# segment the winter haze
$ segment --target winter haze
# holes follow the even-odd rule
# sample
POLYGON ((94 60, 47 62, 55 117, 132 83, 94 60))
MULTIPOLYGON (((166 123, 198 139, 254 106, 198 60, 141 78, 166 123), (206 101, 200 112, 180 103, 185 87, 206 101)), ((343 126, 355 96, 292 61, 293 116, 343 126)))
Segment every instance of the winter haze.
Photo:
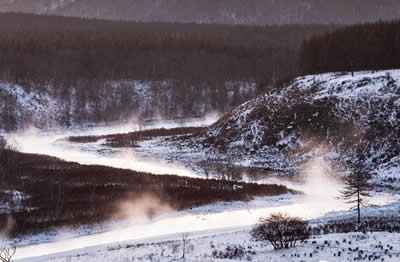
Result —
POLYGON ((149 21, 210 23, 223 24, 350 24, 388 19, 398 18, 400 11, 400 3, 395 0, 338 0, 334 1, 322 0, 301 0, 297 1, 285 0, 220 0, 216 1, 204 0, 117 0, 111 1, 103 0, 3 0, 0 3, 0 10, 7 12, 11 11, 81 17, 120 20, 149 21))
POLYGON ((246 0, 0 0, 0 260, 24 262, 108 262, 155 261, 159 262, 266 261, 287 262, 400 261, 400 2, 396 0, 246 0))

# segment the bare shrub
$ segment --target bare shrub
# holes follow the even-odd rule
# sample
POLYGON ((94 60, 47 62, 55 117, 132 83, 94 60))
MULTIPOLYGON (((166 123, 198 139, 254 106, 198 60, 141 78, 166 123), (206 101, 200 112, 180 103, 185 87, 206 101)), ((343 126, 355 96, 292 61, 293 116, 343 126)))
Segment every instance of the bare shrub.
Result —
POLYGON ((16 251, 16 247, 14 246, 8 246, 6 247, 1 247, 0 250, 0 261, 3 262, 10 262, 13 256, 15 255, 16 251))
POLYGON ((233 259, 242 260, 246 254, 247 253, 245 248, 243 246, 239 245, 232 245, 228 246, 227 246, 225 250, 221 251, 214 250, 212 254, 212 255, 214 258, 223 259, 233 259))
POLYGON ((260 219, 260 221, 251 232, 253 238, 258 241, 269 241, 275 249, 280 249, 294 247, 298 241, 302 241, 308 239, 310 234, 306 222, 296 217, 291 217, 286 214, 280 213, 276 213, 268 217, 260 219))
POLYGON ((7 144, 6 145, 6 141, 3 136, 0 136, 0 152, 5 149, 7 144))
POLYGON ((186 252, 187 250, 186 251, 187 245, 188 240, 189 242, 188 236, 189 238, 189 234, 187 233, 183 233, 182 236, 182 259, 185 259, 186 252))

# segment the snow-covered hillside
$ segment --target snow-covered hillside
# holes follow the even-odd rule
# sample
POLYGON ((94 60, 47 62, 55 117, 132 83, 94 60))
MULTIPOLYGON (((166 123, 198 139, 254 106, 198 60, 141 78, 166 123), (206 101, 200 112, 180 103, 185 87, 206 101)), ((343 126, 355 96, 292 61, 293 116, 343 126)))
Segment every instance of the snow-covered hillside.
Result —
MULTIPOLYGON (((47 86, 38 92, 38 88, 33 89, 24 85, 12 84, 5 82, 0 82, 0 100, 3 106, 0 106, 0 115, 3 119, 4 126, 0 126, 0 129, 12 130, 16 128, 21 128, 32 125, 41 128, 52 128, 74 126, 85 126, 96 123, 96 113, 107 112, 108 108, 114 108, 119 106, 123 96, 135 97, 138 92, 141 99, 142 110, 145 111, 151 97, 150 83, 144 83, 137 81, 131 81, 130 83, 116 82, 110 82, 102 88, 99 86, 97 94, 101 101, 97 101, 87 94, 78 94, 77 89, 73 89, 66 95, 60 95, 56 92, 54 87, 47 86), (127 92, 120 92, 123 88, 127 92)), ((140 108, 126 108, 133 114, 135 109, 140 112, 140 108)), ((113 120, 117 121, 123 120, 118 117, 113 120)), ((127 116, 124 120, 129 120, 127 116)))
MULTIPOLYGON (((82 127, 110 122, 134 122, 139 120, 169 118, 201 117, 214 110, 212 107, 215 103, 210 93, 213 89, 207 89, 207 83, 200 83, 203 89, 198 86, 186 86, 178 81, 173 80, 159 81, 118 80, 120 81, 107 81, 97 85, 93 88, 84 88, 85 82, 78 82, 79 88, 56 88, 57 83, 49 83, 42 87, 36 83, 32 83, 34 89, 27 84, 14 84, 0 81, 0 121, 0 130, 12 130, 29 126, 34 126, 38 128, 82 127), (196 100, 190 99, 188 94, 196 88, 198 96, 196 100)), ((233 81, 226 81, 222 87, 227 94, 226 104, 217 104, 222 107, 228 107, 239 96, 241 100, 253 95, 256 91, 255 82, 233 81)))
POLYGON ((298 170, 311 158, 317 156, 324 156, 340 168, 346 167, 361 160, 369 169, 381 174, 380 179, 390 183, 397 181, 400 168, 400 82, 400 69, 391 71, 357 72, 353 76, 349 73, 331 73, 299 77, 289 83, 259 97, 243 104, 224 116, 204 133, 186 140, 186 145, 200 147, 208 151, 207 155, 211 157, 217 153, 217 158, 234 159, 237 165, 262 167, 277 171, 290 172, 298 170), (362 155, 362 160, 358 159, 357 155, 362 155))

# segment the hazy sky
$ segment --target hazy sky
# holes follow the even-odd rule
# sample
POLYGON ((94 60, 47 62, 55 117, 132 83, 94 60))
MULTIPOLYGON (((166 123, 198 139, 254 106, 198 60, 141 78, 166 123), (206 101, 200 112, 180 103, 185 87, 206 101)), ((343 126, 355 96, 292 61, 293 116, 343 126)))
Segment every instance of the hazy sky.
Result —
POLYGON ((211 23, 268 24, 313 23, 337 23, 346 24, 400 18, 400 0, 278 0, 220 0, 216 1, 202 0, 85 0, 0 0, 0 11, 21 11, 28 12, 111 19, 150 21, 188 22, 211 23))

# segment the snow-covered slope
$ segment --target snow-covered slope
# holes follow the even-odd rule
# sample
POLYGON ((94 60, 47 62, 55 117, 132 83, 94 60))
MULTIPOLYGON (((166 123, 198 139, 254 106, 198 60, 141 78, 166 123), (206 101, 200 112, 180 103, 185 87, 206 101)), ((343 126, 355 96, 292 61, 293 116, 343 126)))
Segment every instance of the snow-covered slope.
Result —
MULTIPOLYGON (((77 82, 74 87, 63 88, 60 83, 50 81, 46 84, 34 83, 14 84, 0 80, 0 130, 12 130, 32 125, 39 128, 79 127, 114 122, 135 122, 138 118, 149 119, 172 119, 196 117, 203 116, 212 111, 219 110, 213 108, 215 99, 211 93, 218 88, 203 82, 188 87, 186 83, 175 80, 153 81, 128 80, 114 80, 99 83, 90 88, 85 88, 85 81, 77 82), (194 91, 198 94, 194 101, 190 96, 194 91)), ((217 87, 225 93, 227 99, 216 102, 218 107, 230 108, 237 97, 237 102, 245 101, 247 97, 252 97, 256 91, 256 84, 252 81, 227 81, 217 87)))
POLYGON ((76 88, 71 88, 66 95, 60 95, 58 90, 49 84, 41 90, 38 88, 31 88, 27 85, 11 84, 7 82, 0 82, 0 120, 3 120, 3 125, 0 124, 0 129, 11 130, 28 126, 34 126, 40 128, 55 128, 72 126, 81 127, 97 123, 96 114, 114 114, 110 108, 119 107, 124 97, 133 103, 126 104, 124 110, 120 110, 121 114, 115 116, 114 121, 127 120, 137 112, 144 112, 151 103, 152 98, 151 83, 138 81, 112 81, 97 89, 96 92, 97 100, 89 93, 82 93, 80 89, 76 88), (140 98, 141 103, 140 108, 133 106, 135 98, 140 98))
POLYGON ((61 118, 60 114, 62 110, 56 110, 59 106, 56 100, 52 100, 48 94, 34 92, 30 92, 19 85, 15 85, 3 82, 0 82, 0 101, 2 102, 0 106, 0 118, 1 120, 0 129, 13 129, 18 126, 29 125, 35 123, 39 126, 46 126, 52 122, 56 122, 56 118, 61 118))
POLYGON ((217 149, 225 153, 242 165, 259 166, 281 171, 292 171, 301 166, 311 158, 317 155, 323 155, 339 166, 344 167, 359 160, 368 167, 382 174, 381 178, 397 180, 400 167, 400 69, 390 71, 366 72, 356 72, 353 77, 350 73, 330 73, 300 77, 287 84, 242 105, 223 117, 203 134, 196 138, 197 142, 208 148, 217 149), (363 160, 356 158, 357 153, 363 156, 363 160))

